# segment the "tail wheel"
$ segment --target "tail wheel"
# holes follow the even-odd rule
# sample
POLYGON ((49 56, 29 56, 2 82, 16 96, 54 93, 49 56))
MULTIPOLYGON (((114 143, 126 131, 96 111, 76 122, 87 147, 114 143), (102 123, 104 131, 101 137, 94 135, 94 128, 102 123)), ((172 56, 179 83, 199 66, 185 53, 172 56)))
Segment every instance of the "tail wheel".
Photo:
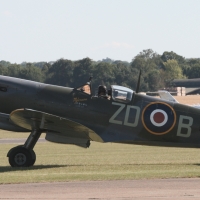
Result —
POLYGON ((29 150, 25 148, 22 146, 18 146, 13 148, 9 151, 7 157, 8 155, 9 162, 12 167, 27 167, 32 166, 35 162, 36 158, 35 154, 33 150, 29 150))

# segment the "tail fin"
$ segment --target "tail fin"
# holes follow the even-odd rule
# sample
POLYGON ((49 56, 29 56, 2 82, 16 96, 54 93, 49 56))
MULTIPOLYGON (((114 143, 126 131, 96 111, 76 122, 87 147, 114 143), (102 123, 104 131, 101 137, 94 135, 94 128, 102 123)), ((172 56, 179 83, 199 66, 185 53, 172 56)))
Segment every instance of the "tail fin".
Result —
POLYGON ((167 91, 163 90, 159 90, 158 93, 161 99, 173 102, 178 103, 180 103, 167 91))

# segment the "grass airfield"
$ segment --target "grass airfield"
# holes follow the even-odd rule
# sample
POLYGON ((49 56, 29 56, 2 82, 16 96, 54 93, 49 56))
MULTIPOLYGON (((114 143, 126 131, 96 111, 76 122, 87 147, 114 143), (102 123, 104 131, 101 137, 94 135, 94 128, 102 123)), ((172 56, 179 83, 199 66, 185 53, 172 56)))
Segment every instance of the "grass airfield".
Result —
POLYGON ((35 165, 29 168, 11 168, 8 163, 8 160, 6 156, 9 149, 17 145, 14 144, 0 144, 0 158, 1 162, 0 171, 0 184, 11 183, 50 182, 86 180, 98 180, 143 179, 157 178, 186 177, 200 177, 200 153, 199 149, 176 148, 158 147, 154 147, 135 145, 108 143, 102 144, 100 143, 92 142, 89 149, 85 149, 71 145, 63 145, 47 142, 36 144, 35 151, 37 155, 37 159, 35 165))
MULTIPOLYGON (((19 145, 17 144, 0 144, 0 184, 15 183, 52 182, 86 180, 113 180, 163 178, 190 177, 200 177, 200 149, 186 148, 158 147, 153 147, 138 145, 119 144, 111 143, 103 143, 92 142, 90 148, 86 149, 71 145, 56 144, 48 142, 37 143, 34 149, 37 155, 36 163, 33 167, 27 168, 10 168, 6 155, 10 148, 19 145)), ((16 133, 0 130, 0 139, 11 138, 27 138, 28 133, 16 133)), ((200 96, 196 96, 197 101, 191 103, 200 103, 200 96)), ((188 103, 179 99, 178 99, 182 103, 188 103)), ((194 101, 194 96, 189 98, 194 101)))

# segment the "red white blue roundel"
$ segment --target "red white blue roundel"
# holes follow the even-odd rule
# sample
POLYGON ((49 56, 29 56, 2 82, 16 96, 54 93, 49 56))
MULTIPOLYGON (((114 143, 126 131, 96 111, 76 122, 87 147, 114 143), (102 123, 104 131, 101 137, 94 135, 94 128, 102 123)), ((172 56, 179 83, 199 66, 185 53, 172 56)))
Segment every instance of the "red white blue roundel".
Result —
POLYGON ((142 122, 146 130, 153 134, 157 135, 161 135, 165 134, 171 130, 174 126, 176 121, 176 116, 175 112, 171 106, 165 103, 159 102, 155 102, 148 104, 144 109, 142 113, 142 122))

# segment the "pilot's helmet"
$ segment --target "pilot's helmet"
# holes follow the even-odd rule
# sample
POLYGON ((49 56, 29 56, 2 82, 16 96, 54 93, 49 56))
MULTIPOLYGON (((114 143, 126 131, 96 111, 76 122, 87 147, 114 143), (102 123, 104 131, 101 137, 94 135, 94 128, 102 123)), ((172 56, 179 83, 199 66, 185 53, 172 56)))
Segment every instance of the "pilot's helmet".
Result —
POLYGON ((106 95, 107 91, 106 86, 100 85, 99 84, 98 91, 98 95, 106 95))

